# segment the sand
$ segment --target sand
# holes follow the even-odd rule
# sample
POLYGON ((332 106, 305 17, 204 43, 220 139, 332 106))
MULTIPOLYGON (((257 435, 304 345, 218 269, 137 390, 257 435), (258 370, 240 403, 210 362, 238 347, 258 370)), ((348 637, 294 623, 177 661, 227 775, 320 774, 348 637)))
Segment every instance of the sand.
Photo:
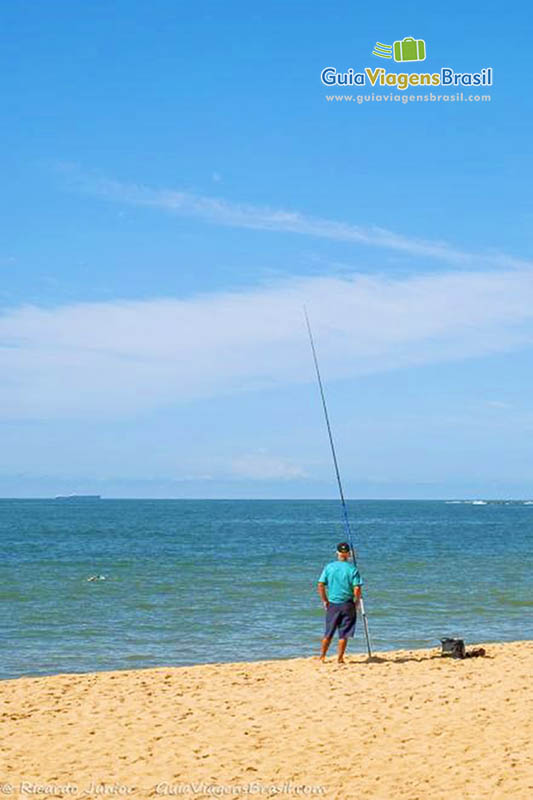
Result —
POLYGON ((533 799, 532 721, 533 669, 533 642, 485 645, 487 657, 461 661, 440 658, 437 650, 386 652, 370 665, 362 655, 348 656, 346 666, 309 659, 212 665, 18 679, 0 682, 0 795, 19 797, 190 797, 322 797, 338 799, 395 800, 511 798, 533 799))

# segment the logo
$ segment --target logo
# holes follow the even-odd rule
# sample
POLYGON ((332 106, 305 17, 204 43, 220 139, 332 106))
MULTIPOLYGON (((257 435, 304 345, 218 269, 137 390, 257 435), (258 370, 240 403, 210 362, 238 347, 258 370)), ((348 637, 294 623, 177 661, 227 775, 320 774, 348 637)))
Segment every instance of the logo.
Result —
POLYGON ((426 58, 426 45, 423 39, 416 40, 412 37, 406 37, 402 40, 397 40, 391 45, 384 44, 380 42, 376 42, 372 55, 382 58, 390 59, 393 55, 396 62, 403 62, 424 61, 426 58))
MULTIPOLYGON (((398 71, 387 69, 383 66, 350 67, 341 71, 332 65, 321 69, 320 78, 324 86, 364 86, 369 84, 373 88, 395 88, 401 92, 414 87, 431 87, 440 86, 452 89, 460 89, 465 86, 484 87, 493 85, 493 67, 484 67, 475 72, 457 72, 451 67, 443 66, 431 72, 408 71, 408 67, 399 68, 398 71)), ((381 59, 393 60, 401 65, 426 61, 427 52, 425 39, 418 39, 408 36, 388 44, 377 41, 371 54, 381 59)))

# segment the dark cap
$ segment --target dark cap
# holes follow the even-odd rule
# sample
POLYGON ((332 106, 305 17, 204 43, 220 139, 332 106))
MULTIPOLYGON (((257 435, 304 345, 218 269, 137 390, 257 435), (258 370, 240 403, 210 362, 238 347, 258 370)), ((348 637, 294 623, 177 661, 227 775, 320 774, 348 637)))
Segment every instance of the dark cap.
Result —
POLYGON ((346 542, 342 542, 337 545, 337 552, 342 553, 349 553, 350 551, 350 547, 348 543, 346 542))

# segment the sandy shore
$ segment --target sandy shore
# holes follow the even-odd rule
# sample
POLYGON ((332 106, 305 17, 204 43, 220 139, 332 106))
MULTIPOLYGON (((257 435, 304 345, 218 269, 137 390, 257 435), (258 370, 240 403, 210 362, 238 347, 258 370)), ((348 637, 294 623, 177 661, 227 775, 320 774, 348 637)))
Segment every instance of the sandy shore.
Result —
POLYGON ((125 796, 136 798, 174 796, 195 798, 219 796, 366 798, 370 800, 431 799, 533 798, 533 703, 533 642, 485 645, 488 657, 461 661, 441 659, 437 650, 389 652, 370 665, 362 656, 349 656, 345 666, 305 659, 17 679, 0 683, 0 795, 36 797, 125 796))

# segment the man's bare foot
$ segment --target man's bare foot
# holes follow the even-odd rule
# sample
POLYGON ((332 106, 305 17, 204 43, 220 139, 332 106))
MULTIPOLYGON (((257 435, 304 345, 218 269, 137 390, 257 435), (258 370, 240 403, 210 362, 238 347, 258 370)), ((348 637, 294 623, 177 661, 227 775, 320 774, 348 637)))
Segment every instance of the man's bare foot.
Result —
POLYGON ((340 658, 342 659, 337 659, 337 663, 340 664, 344 664, 346 663, 344 659, 345 658, 340 658))
POLYGON ((326 659, 326 657, 322 655, 321 655, 317 657, 318 659, 321 663, 325 663, 326 659))

